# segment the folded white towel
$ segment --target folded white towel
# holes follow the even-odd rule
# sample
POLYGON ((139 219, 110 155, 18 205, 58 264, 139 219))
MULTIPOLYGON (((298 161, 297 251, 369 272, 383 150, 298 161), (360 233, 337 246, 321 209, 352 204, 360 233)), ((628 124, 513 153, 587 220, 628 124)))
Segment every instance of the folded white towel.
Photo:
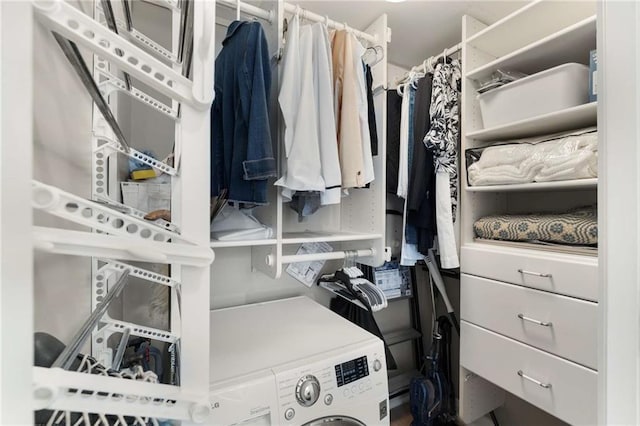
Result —
POLYGON ((525 183, 532 182, 542 166, 539 164, 537 165, 531 165, 531 167, 520 169, 515 166, 507 165, 499 166, 488 169, 471 169, 471 165, 468 176, 471 185, 489 185, 525 183))
POLYGON ((589 178, 597 177, 597 132, 574 134, 545 142, 519 143, 494 146, 484 149, 479 160, 468 167, 468 179, 471 186, 528 183, 538 181, 540 182, 589 178))

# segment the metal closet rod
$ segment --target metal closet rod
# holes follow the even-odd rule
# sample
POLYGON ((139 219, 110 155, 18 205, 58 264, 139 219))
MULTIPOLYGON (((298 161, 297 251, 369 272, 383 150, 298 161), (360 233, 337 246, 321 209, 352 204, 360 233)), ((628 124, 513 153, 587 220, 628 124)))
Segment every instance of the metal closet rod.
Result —
POLYGON ((272 24, 274 16, 273 11, 266 10, 261 8, 241 1, 231 0, 216 0, 216 3, 227 7, 233 9, 240 7, 240 10, 243 12, 251 15, 265 20, 272 24))
MULTIPOLYGON (((340 23, 336 21, 302 8, 300 10, 301 17, 308 20, 326 23, 328 27, 339 29, 349 30, 357 37, 372 43, 378 42, 376 36, 349 27, 344 23, 340 23)), ((274 15, 273 11, 268 11, 258 7, 240 1, 232 0, 215 0, 219 4, 234 9, 239 6, 241 11, 256 17, 266 20, 272 24, 274 15)), ((289 3, 284 3, 284 11, 294 14, 299 6, 289 3)))
POLYGON ((340 251, 324 253, 317 253, 297 255, 283 255, 281 259, 281 264, 287 264, 301 262, 309 262, 323 260, 337 260, 349 257, 355 259, 362 257, 368 257, 375 256, 375 249, 371 248, 372 249, 352 250, 340 251))
MULTIPOLYGON (((338 29, 347 30, 353 33, 357 37, 368 42, 375 43, 378 41, 376 36, 352 28, 347 26, 346 23, 340 23, 329 18, 309 11, 305 9, 300 9, 301 17, 308 20, 326 23, 328 27, 338 29)), ((295 13, 299 6, 288 3, 284 3, 284 8, 286 12, 295 13)))
POLYGON ((432 56, 428 58, 422 64, 412 67, 411 70, 400 77, 396 79, 395 84, 397 85, 403 83, 409 76, 411 72, 418 72, 425 73, 426 71, 425 67, 425 63, 431 60, 435 60, 441 57, 451 55, 461 50, 462 48, 462 43, 459 43, 447 49, 443 52, 437 55, 432 56))

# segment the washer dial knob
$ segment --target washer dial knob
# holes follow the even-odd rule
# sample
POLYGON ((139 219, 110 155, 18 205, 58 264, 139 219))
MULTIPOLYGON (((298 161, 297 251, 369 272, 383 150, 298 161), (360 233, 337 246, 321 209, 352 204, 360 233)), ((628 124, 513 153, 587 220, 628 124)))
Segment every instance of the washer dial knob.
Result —
POLYGON ((319 398, 320 394, 320 384, 318 380, 315 376, 311 375, 307 375, 300 378, 296 386, 296 398, 299 404, 305 407, 309 407, 313 405, 319 398))
POLYGON ((382 367, 382 364, 380 360, 379 359, 375 359, 373 363, 373 368, 375 372, 379 371, 382 367))

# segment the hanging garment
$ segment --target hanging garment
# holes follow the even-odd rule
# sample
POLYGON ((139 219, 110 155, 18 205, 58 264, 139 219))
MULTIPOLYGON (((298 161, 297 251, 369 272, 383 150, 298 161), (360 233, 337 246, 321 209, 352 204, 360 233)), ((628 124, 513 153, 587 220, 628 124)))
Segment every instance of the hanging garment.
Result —
POLYGON ((397 197, 406 198, 408 185, 408 168, 409 146, 408 140, 409 138, 409 112, 410 98, 412 94, 411 85, 407 83, 404 87, 402 95, 402 101, 400 127, 399 161, 398 172, 398 183, 396 193, 397 197))
POLYGON ((413 145, 414 149, 410 175, 407 201, 408 205, 408 224, 416 227, 418 252, 426 255, 433 246, 436 227, 435 216, 435 171, 432 151, 427 149, 423 142, 424 137, 430 129, 430 118, 429 111, 431 102, 433 75, 428 73, 424 78, 420 79, 416 85, 413 119, 413 141, 413 145))
POLYGON ((225 38, 222 43, 223 47, 215 62, 215 97, 211 111, 211 196, 218 196, 222 190, 226 190, 230 201, 254 204, 267 204, 267 179, 276 175, 276 164, 273 154, 268 112, 268 102, 270 95, 271 76, 267 41, 261 25, 257 22, 233 21, 229 27, 225 38))
POLYGON ((278 99, 282 113, 285 127, 284 142, 286 162, 283 176, 274 184, 283 187, 282 193, 285 200, 290 201, 295 191, 324 191, 325 187, 320 158, 319 135, 317 117, 317 105, 314 86, 313 48, 312 31, 310 26, 300 27, 299 17, 295 14, 289 25, 287 42, 283 58, 283 70, 278 99))
POLYGON ((396 194, 398 183, 399 157, 400 134, 401 114, 401 108, 403 97, 394 90, 387 90, 387 133, 386 156, 386 191, 390 194, 396 194))
POLYGON ((358 72, 353 65, 353 39, 348 32, 341 30, 331 32, 332 44, 333 78, 334 88, 334 104, 342 180, 342 188, 349 188, 361 187, 365 185, 364 164, 358 102, 358 72))
POLYGON ((342 182, 335 117, 333 94, 333 73, 331 59, 331 47, 327 27, 320 23, 311 25, 313 41, 314 85, 315 92, 318 129, 318 136, 323 179, 325 184, 325 189, 320 196, 322 205, 340 204, 342 182))
POLYGON ((458 175, 457 170, 457 149, 459 128, 458 83, 461 78, 459 61, 453 60, 449 63, 441 63, 436 66, 433 79, 432 98, 430 107, 431 127, 424 139, 425 146, 434 152, 434 164, 436 171, 436 213, 438 244, 442 267, 448 269, 459 267, 459 263, 453 223, 456 215, 458 175))
POLYGON ((367 96, 368 116, 369 131, 370 135, 371 143, 371 152, 373 156, 378 156, 378 142, 377 127, 375 110, 373 92, 372 85, 373 87, 373 78, 371 68, 369 65, 365 65, 365 71, 367 96))
POLYGON ((364 180, 365 185, 373 181, 375 177, 373 163, 371 148, 371 141, 368 116, 369 116, 368 107, 368 101, 367 94, 365 68, 362 58, 366 50, 353 34, 349 32, 349 36, 352 38, 353 50, 353 66, 355 70, 357 78, 358 111, 360 126, 363 162, 364 180))
MULTIPOLYGON (((403 233, 401 253, 401 260, 400 262, 402 266, 414 266, 416 262, 425 258, 418 250, 417 245, 417 232, 414 226, 408 223, 408 200, 405 198, 403 206, 403 233)), ((408 93, 408 105, 406 121, 407 125, 406 150, 406 168, 407 166, 406 176, 408 177, 411 172, 411 167, 413 158, 414 118, 415 95, 414 78, 412 77, 405 87, 405 93, 408 93)))

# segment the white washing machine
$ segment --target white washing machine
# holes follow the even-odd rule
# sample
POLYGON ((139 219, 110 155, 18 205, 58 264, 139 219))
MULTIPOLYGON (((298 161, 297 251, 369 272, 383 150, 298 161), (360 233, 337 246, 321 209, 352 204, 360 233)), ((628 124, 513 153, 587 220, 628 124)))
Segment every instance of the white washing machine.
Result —
POLYGON ((389 425, 388 387, 384 347, 380 339, 348 321, 307 297, 306 296, 212 311, 210 315, 211 338, 210 353, 210 392, 212 415, 209 424, 220 426, 236 425, 359 426, 389 425))

